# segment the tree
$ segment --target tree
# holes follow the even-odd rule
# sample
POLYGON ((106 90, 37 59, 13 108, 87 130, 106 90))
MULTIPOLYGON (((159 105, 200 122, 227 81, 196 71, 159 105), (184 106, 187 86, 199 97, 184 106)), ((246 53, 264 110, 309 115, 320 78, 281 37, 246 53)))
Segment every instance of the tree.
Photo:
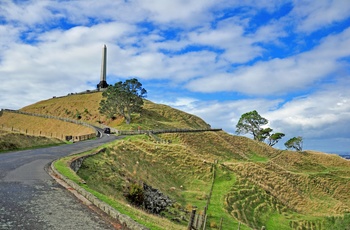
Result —
POLYGON ((268 144, 271 146, 273 146, 278 143, 279 140, 285 136, 285 134, 284 133, 276 132, 278 133, 274 133, 268 137, 268 144))
POLYGON ((136 78, 135 78, 124 81, 123 83, 122 81, 116 83, 112 86, 108 86, 107 90, 102 93, 102 96, 107 99, 101 100, 99 109, 100 113, 105 114, 108 118, 112 118, 118 114, 124 117, 127 124, 130 124, 131 120, 131 114, 135 112, 139 112, 142 110, 143 100, 146 96, 147 92, 143 87, 142 89, 142 85, 136 78))
POLYGON ((260 116, 256 110, 253 111, 249 112, 248 112, 242 115, 238 122, 236 126, 236 133, 238 134, 242 134, 251 133, 253 136, 254 140, 265 140, 264 135, 266 135, 266 133, 262 133, 268 131, 268 130, 261 129, 261 126, 268 124, 268 120, 260 116))
POLYGON ((272 129, 268 127, 269 128, 260 129, 260 131, 258 133, 257 141, 258 140, 262 142, 266 140, 267 138, 271 136, 271 134, 269 134, 273 131, 272 129))
POLYGON ((303 143, 303 138, 300 136, 296 137, 294 137, 288 140, 285 144, 285 146, 289 149, 294 149, 299 152, 302 151, 303 143))

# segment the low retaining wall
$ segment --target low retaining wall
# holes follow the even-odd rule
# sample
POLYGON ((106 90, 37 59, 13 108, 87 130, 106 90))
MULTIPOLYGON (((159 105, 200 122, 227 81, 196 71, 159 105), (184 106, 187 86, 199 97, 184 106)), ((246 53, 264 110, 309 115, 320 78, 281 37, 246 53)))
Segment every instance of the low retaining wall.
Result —
MULTIPOLYGON (((149 230, 146 227, 138 223, 128 216, 123 214, 122 214, 109 205, 104 202, 100 200, 92 194, 84 189, 74 182, 61 174, 56 170, 54 166, 54 161, 51 165, 51 168, 56 175, 88 200, 107 214, 113 218, 117 220, 123 225, 129 229, 136 230, 149 230)), ((89 157, 105 151, 105 149, 102 149, 96 152, 85 156, 74 158, 72 159, 70 163, 70 167, 76 172, 78 171, 82 164, 84 160, 85 159, 89 157)))

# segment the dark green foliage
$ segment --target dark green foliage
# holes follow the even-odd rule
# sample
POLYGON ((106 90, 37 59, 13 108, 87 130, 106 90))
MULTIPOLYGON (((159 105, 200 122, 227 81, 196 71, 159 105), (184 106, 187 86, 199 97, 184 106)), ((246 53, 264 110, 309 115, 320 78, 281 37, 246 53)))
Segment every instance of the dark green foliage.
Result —
POLYGON ((294 149, 299 152, 300 151, 302 151, 303 143, 303 138, 300 136, 296 137, 294 137, 288 140, 285 144, 285 146, 289 149, 294 149))
POLYGON ((285 136, 285 134, 283 133, 278 133, 280 132, 276 133, 275 133, 269 136, 268 139, 268 143, 270 146, 274 146, 281 138, 285 136))
POLYGON ((126 196, 128 200, 132 203, 137 206, 142 206, 144 201, 144 191, 143 186, 137 183, 134 183, 130 185, 129 190, 126 196))
POLYGON ((236 126, 236 133, 238 134, 242 134, 251 133, 253 136, 254 140, 257 140, 262 142, 266 140, 269 145, 272 146, 276 144, 281 138, 285 136, 285 134, 283 133, 270 133, 274 130, 268 127, 266 128, 261 128, 261 126, 265 125, 269 122, 268 121, 267 119, 260 116, 256 110, 250 112, 248 112, 242 115, 236 126))
POLYGON ((78 118, 78 120, 82 118, 81 115, 81 114, 77 109, 76 112, 76 116, 75 114, 76 118, 77 120, 78 118))
POLYGON ((114 118, 116 114, 124 117, 127 124, 129 124, 131 120, 131 114, 135 112, 139 112, 142 110, 143 100, 146 96, 147 92, 143 87, 142 89, 142 84, 135 78, 122 82, 118 82, 113 86, 109 86, 106 91, 104 91, 102 95, 106 99, 101 101, 100 104, 99 110, 101 114, 105 114, 109 118, 114 118))
POLYGON ((258 133, 258 138, 257 138, 258 140, 263 142, 265 140, 269 137, 270 137, 270 132, 271 134, 272 130, 271 128, 263 128, 265 129, 260 129, 260 131, 258 133))
POLYGON ((13 150, 19 149, 18 145, 17 145, 13 143, 7 142, 2 141, 1 143, 0 141, 0 151, 4 151, 13 150))
POLYGON ((262 125, 266 125, 268 122, 268 120, 260 116, 256 110, 250 112, 248 112, 242 115, 238 122, 236 126, 236 133, 238 134, 242 134, 251 133, 253 136, 254 140, 258 140, 262 138, 261 133, 262 129, 261 128, 262 125))

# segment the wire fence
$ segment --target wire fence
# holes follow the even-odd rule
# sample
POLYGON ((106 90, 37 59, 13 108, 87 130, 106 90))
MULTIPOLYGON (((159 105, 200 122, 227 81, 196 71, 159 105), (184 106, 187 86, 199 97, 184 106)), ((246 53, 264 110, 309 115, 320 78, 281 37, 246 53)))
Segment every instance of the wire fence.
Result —
POLYGON ((81 135, 73 135, 64 133, 56 132, 50 132, 25 128, 21 128, 12 126, 10 127, 3 124, 1 124, 0 127, 1 130, 17 133, 25 134, 26 135, 43 137, 61 139, 59 140, 68 141, 72 141, 74 142, 81 141, 89 139, 96 137, 96 133, 93 133, 81 135))
POLYGON ((38 136, 50 138, 55 138, 66 141, 72 141, 74 142, 81 141, 93 138, 97 136, 98 132, 95 127, 87 123, 67 118, 58 117, 50 115, 38 114, 21 111, 17 110, 3 109, 0 111, 0 115, 1 115, 5 112, 11 113, 15 113, 19 114, 39 117, 43 118, 60 120, 66 122, 73 123, 78 125, 82 125, 97 131, 92 133, 81 135, 73 135, 68 133, 50 132, 25 128, 16 127, 12 126, 10 127, 3 124, 0 127, 2 130, 20 133, 33 136, 38 136))

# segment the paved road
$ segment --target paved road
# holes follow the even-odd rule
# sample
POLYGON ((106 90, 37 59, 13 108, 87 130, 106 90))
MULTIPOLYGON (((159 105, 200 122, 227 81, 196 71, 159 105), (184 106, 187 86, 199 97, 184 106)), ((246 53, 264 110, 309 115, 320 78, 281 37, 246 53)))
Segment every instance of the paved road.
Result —
POLYGON ((0 154, 0 230, 15 229, 73 229, 114 229, 113 225, 106 221, 104 217, 93 211, 77 199, 68 191, 54 181, 48 174, 46 170, 50 162, 58 158, 74 153, 85 151, 118 138, 114 136, 104 136, 103 138, 75 143, 70 145, 66 145, 33 150, 29 150, 0 154))

